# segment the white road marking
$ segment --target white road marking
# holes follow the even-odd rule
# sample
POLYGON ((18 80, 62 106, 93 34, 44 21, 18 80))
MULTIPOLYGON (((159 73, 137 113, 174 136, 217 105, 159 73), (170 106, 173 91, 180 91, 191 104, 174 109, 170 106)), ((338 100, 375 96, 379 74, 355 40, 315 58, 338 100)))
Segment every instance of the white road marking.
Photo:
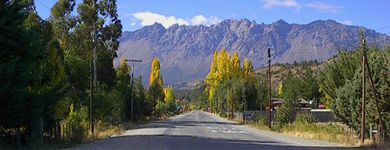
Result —
POLYGON ((208 126, 207 128, 212 132, 215 133, 219 133, 234 134, 248 134, 248 132, 239 130, 236 129, 238 128, 234 128, 222 127, 223 128, 219 127, 212 127, 208 126))

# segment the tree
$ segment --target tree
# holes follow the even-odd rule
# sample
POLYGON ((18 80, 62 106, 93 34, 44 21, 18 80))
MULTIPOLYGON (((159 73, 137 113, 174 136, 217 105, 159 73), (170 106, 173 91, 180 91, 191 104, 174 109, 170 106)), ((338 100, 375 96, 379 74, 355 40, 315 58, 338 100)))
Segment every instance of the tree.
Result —
POLYGON ((117 81, 116 86, 117 91, 119 91, 121 96, 122 102, 121 101, 122 105, 123 115, 122 119, 125 121, 127 121, 131 114, 130 115, 131 109, 130 103, 131 97, 131 91, 130 82, 131 78, 130 75, 131 69, 127 62, 122 58, 121 58, 119 67, 117 68, 116 73, 116 77, 117 81))
POLYGON ((137 78, 135 78, 134 83, 134 85, 132 90, 134 91, 134 99, 135 103, 134 105, 135 119, 138 120, 145 116, 147 116, 151 115, 152 112, 153 111, 148 109, 150 104, 149 105, 149 101, 147 99, 146 90, 145 92, 144 86, 142 83, 142 77, 140 76, 137 78))
POLYGON ((4 1, 0 3, 1 13, 1 21, 0 30, 1 34, 0 38, 1 43, 0 72, 2 74, 0 90, 0 95, 8 98, 1 101, 1 109, 0 126, 4 129, 16 129, 16 134, 20 134, 22 128, 24 128, 23 132, 31 134, 30 143, 42 143, 43 140, 42 135, 44 131, 41 127, 44 126, 46 131, 53 129, 54 119, 54 107, 58 102, 64 96, 66 87, 66 75, 64 71, 63 53, 57 41, 53 39, 52 28, 50 23, 42 20, 36 13, 33 1, 20 1, 16 2, 4 1))
POLYGON ((303 98, 307 100, 312 101, 313 105, 312 107, 317 108, 319 103, 320 98, 322 97, 322 93, 319 91, 319 87, 318 82, 314 76, 313 73, 312 69, 308 66, 307 65, 303 67, 304 72, 303 75, 303 89, 301 98, 303 98))
MULTIPOLYGON (((336 99, 332 108, 337 116, 339 118, 346 124, 355 130, 360 131, 361 117, 361 85, 362 81, 361 74, 361 68, 358 68, 355 73, 352 79, 348 80, 343 86, 339 87, 336 91, 336 99)), ((370 68, 371 74, 374 82, 374 86, 378 89, 376 95, 379 101, 379 108, 383 116, 384 124, 385 124, 384 128, 387 135, 390 133, 389 121, 386 119, 386 115, 390 114, 390 102, 389 93, 390 81, 387 77, 390 71, 389 70, 390 66, 386 63, 389 59, 389 49, 385 50, 371 49, 368 52, 368 57, 370 68)), ((378 117, 376 104, 373 97, 374 93, 371 88, 367 88, 367 93, 366 110, 365 129, 368 130, 370 125, 377 125, 378 121, 378 117)), ((366 87, 370 87, 369 81, 366 81, 366 87)))
POLYGON ((251 61, 247 58, 244 59, 243 70, 243 74, 244 78, 250 77, 249 76, 253 71, 253 66, 251 61))
POLYGON ((175 112, 176 110, 176 105, 174 93, 174 89, 172 87, 168 87, 164 89, 164 97, 165 95, 164 101, 167 108, 167 111, 170 112, 175 112))
POLYGON ((157 104, 158 101, 162 101, 164 100, 163 85, 163 81, 160 70, 160 63, 158 59, 154 57, 151 68, 151 72, 149 82, 149 91, 151 103, 153 107, 157 104))
POLYGON ((283 82, 281 82, 283 81, 279 82, 278 89, 278 95, 281 96, 283 95, 283 82))
POLYGON ((214 112, 217 110, 216 95, 215 90, 216 92, 216 88, 218 85, 217 76, 218 76, 217 72, 218 66, 218 52, 217 49, 214 53, 214 56, 211 64, 210 71, 205 80, 206 84, 210 85, 209 86, 208 91, 209 91, 208 98, 209 102, 209 106, 212 112, 214 112))
POLYGON ((325 64, 325 68, 321 70, 319 75, 317 78, 319 85, 319 89, 324 95, 325 96, 324 103, 332 107, 334 100, 335 102, 336 96, 336 91, 337 89, 345 84, 347 80, 351 80, 353 78, 354 74, 359 67, 360 61, 361 60, 358 53, 354 53, 345 51, 339 51, 338 56, 338 57, 332 59, 329 63, 325 64))
MULTIPOLYGON (((362 68, 361 63, 362 54, 360 50, 356 52, 343 52, 323 69, 319 77, 320 88, 331 105, 331 108, 339 119, 350 127, 358 131, 360 130, 361 116, 361 72, 362 68)), ((378 111, 381 112, 384 122, 385 134, 390 135, 390 124, 388 120, 390 109, 389 90, 390 84, 388 76, 389 72, 389 56, 390 52, 389 48, 382 49, 370 48, 367 52, 367 58, 370 68, 366 70, 371 73, 374 87, 378 90, 373 92, 371 88, 367 88, 366 113, 366 119, 365 128, 367 130, 369 125, 374 125, 378 124, 378 111), (375 95, 378 99, 378 107, 376 107, 376 102, 373 100, 375 95)), ((365 44, 361 43, 361 48, 367 49, 365 44)), ((366 80, 366 87, 370 87, 370 82, 366 80)), ((362 33, 361 36, 364 38, 362 33)))
POLYGON ((284 81, 283 80, 282 87, 282 91, 281 95, 284 100, 282 105, 276 112, 275 120, 278 124, 280 127, 288 123, 290 123, 294 121, 297 110, 300 108, 300 102, 299 98, 303 97, 302 96, 302 92, 304 87, 303 82, 300 78, 295 77, 290 73, 289 73, 284 81))
POLYGON ((243 111, 248 109, 251 110, 258 110, 262 106, 260 98, 258 97, 259 91, 262 92, 261 87, 256 86, 257 80, 253 70, 252 62, 249 59, 245 58, 243 68, 241 68, 241 62, 237 52, 230 56, 224 48, 220 52, 216 51, 214 54, 214 58, 212 62, 210 71, 205 80, 205 81, 208 86, 205 90, 207 90, 208 94, 209 105, 212 111, 215 112, 221 113, 223 116, 225 112, 229 112, 229 117, 233 116, 234 111, 243 111))
POLYGON ((232 70, 233 74, 237 74, 239 73, 241 68, 240 59, 237 52, 234 52, 233 56, 231 62, 232 60, 232 70))

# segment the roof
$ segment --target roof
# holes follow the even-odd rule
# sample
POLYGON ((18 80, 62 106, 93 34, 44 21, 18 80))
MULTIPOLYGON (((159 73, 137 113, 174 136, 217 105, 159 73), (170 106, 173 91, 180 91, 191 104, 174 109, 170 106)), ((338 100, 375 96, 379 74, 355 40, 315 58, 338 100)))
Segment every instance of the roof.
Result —
MULTIPOLYGON (((284 99, 280 98, 271 98, 271 100, 275 103, 283 103, 284 99)), ((308 101, 302 98, 298 99, 300 100, 300 104, 310 104, 308 101)))

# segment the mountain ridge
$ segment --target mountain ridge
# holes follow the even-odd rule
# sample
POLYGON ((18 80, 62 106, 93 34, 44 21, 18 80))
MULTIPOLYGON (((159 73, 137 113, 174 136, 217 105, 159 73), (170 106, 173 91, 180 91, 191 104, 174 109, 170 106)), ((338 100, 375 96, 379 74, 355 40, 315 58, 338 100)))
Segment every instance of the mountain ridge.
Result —
POLYGON ((208 26, 200 25, 195 26, 177 25, 173 25, 166 29, 158 23, 130 32, 125 31, 120 39, 120 46, 118 52, 118 57, 113 63, 117 65, 121 57, 136 59, 143 59, 142 63, 135 66, 136 74, 142 75, 146 84, 149 76, 151 62, 154 57, 158 57, 161 62, 161 71, 165 80, 167 85, 175 83, 203 79, 208 72, 214 51, 224 48, 229 52, 237 51, 241 58, 246 57, 252 60, 255 68, 265 66, 267 57, 266 49, 273 46, 272 55, 273 63, 289 63, 313 60, 324 61, 336 55, 339 49, 343 49, 352 50, 358 47, 358 30, 361 28, 365 29, 368 45, 373 46, 382 47, 390 44, 390 37, 385 34, 379 33, 361 26, 352 26, 344 25, 333 20, 317 20, 307 24, 290 24, 280 19, 270 24, 258 23, 244 19, 239 20, 229 19, 216 24, 208 26))

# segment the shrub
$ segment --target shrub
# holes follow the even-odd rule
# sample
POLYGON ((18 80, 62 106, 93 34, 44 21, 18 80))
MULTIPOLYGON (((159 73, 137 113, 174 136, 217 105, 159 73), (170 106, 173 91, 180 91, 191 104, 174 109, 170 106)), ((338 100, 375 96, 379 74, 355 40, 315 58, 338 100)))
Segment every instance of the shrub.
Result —
POLYGON ((167 110, 165 104, 165 102, 160 100, 157 100, 157 103, 155 107, 155 114, 156 116, 160 116, 164 114, 166 114, 167 110))
POLYGON ((268 125, 268 117, 260 115, 256 118, 256 119, 259 124, 264 125, 268 125))
POLYGON ((65 139, 72 143, 81 143, 82 141, 85 137, 87 133, 88 124, 87 120, 88 114, 87 108, 86 107, 82 107, 77 111, 74 110, 73 104, 71 104, 69 114, 65 121, 66 128, 64 129, 65 133, 65 139))
POLYGON ((316 122, 315 121, 315 120, 314 116, 310 113, 298 113, 294 122, 297 123, 302 123, 307 124, 316 122))

